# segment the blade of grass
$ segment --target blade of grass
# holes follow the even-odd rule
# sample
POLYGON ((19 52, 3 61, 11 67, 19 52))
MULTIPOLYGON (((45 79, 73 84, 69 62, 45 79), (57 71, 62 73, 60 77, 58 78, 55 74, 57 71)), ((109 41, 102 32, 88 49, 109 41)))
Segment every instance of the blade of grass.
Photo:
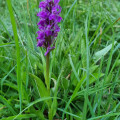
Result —
POLYGON ((118 60, 120 57, 120 52, 114 63, 112 66, 112 67, 109 74, 110 75, 113 71, 116 65, 118 60))
MULTIPOLYGON (((20 120, 18 119, 30 119, 36 117, 38 117, 34 114, 23 114, 25 115, 21 115, 16 119, 20 120)), ((9 117, 1 119, 2 120, 12 120, 17 116, 13 116, 9 117)))
POLYGON ((22 111, 22 84, 21 75, 20 60, 20 50, 18 38, 17 31, 17 27, 14 15, 12 7, 11 0, 7 0, 7 4, 10 16, 12 27, 14 35, 15 42, 16 46, 17 54, 16 52, 17 56, 17 80, 19 92, 20 106, 20 111, 22 111))
POLYGON ((5 47, 10 46, 14 46, 14 43, 2 43, 1 45, 0 43, 0 47, 5 47))
POLYGON ((120 112, 116 113, 112 113, 100 116, 98 116, 93 118, 87 119, 90 120, 97 120, 101 118, 109 117, 116 116, 120 115, 120 112))
POLYGON ((91 44, 94 38, 97 34, 100 29, 100 28, 103 24, 105 22, 105 18, 99 25, 95 32, 90 40, 89 45, 91 44))
POLYGON ((69 57, 71 66, 76 78, 77 78, 78 82, 80 81, 79 77, 75 69, 74 65, 70 56, 69 54, 69 57))
POLYGON ((77 1, 78 0, 74 0, 73 4, 72 4, 67 13, 64 19, 63 24, 64 24, 71 10, 77 1))
POLYGON ((11 36, 6 27, 2 20, 0 18, 0 22, 3 26, 10 39, 13 40, 11 36))
POLYGON ((88 35, 88 27, 87 29, 88 25, 87 26, 88 22, 88 16, 85 23, 85 29, 86 43, 86 47, 87 59, 86 57, 87 61, 86 59, 87 65, 87 73, 86 82, 86 86, 85 97, 84 95, 85 99, 83 112, 83 120, 86 120, 87 111, 88 99, 89 83, 89 48, 88 35))
POLYGON ((9 104, 8 100, 0 95, 0 101, 4 103, 5 106, 6 104, 6 107, 14 114, 12 115, 16 115, 17 114, 10 104, 9 104))
POLYGON ((3 84, 5 80, 15 68, 16 66, 16 65, 5 75, 6 76, 2 78, 1 81, 1 92, 3 88, 3 84))
POLYGON ((76 115, 66 111, 62 109, 58 108, 58 110, 63 112, 69 115, 74 117, 79 118, 81 119, 82 118, 76 115))

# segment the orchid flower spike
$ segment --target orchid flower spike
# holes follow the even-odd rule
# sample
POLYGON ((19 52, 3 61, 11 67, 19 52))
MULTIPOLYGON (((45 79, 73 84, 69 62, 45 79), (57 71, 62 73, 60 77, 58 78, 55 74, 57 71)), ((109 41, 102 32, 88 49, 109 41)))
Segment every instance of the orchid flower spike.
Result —
POLYGON ((61 9, 62 8, 58 5, 60 0, 46 0, 41 2, 40 1, 39 8, 41 8, 41 10, 37 15, 40 19, 40 20, 37 25, 38 25, 39 29, 38 33, 37 31, 38 36, 37 38, 38 40, 37 47, 45 47, 46 49, 45 57, 53 48, 54 50, 55 46, 53 45, 54 41, 57 36, 59 31, 60 31, 60 29, 58 25, 59 21, 60 23, 62 19, 62 17, 60 17, 61 9))

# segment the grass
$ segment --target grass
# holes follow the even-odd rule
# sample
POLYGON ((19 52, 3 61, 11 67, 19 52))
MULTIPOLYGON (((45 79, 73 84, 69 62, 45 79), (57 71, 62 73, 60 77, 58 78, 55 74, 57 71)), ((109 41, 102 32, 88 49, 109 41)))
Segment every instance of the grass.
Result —
POLYGON ((16 48, 17 53, 16 51, 17 56, 16 54, 17 59, 16 57, 17 61, 17 83, 19 92, 20 106, 20 112, 22 109, 22 84, 21 75, 20 60, 20 50, 18 38, 16 24, 14 16, 12 7, 11 2, 10 0, 7 0, 7 3, 8 7, 11 20, 12 27, 14 35, 15 42, 16 48))
POLYGON ((44 55, 45 51, 43 48, 36 48, 37 41, 36 39, 38 17, 36 15, 39 10, 38 6, 40 1, 36 0, 31 1, 29 0, 0 0, 0 10, 2 14, 0 16, 0 119, 3 120, 23 119, 34 120, 48 120, 48 110, 47 106, 52 105, 51 109, 54 119, 81 120, 120 120, 120 82, 119 83, 120 77, 120 29, 120 14, 120 2, 117 0, 70 0, 60 1, 62 11, 61 15, 63 20, 60 24, 61 30, 58 35, 55 50, 50 53, 50 72, 51 92, 50 90, 51 98, 47 90, 47 86, 45 85, 46 59, 44 55))

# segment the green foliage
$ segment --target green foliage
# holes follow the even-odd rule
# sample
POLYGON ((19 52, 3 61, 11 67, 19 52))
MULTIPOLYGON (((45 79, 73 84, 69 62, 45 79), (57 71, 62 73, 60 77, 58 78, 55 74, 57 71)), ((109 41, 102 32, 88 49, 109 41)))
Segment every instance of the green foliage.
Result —
POLYGON ((47 90, 47 86, 45 85, 46 59, 44 55, 45 51, 44 48, 37 48, 37 42, 36 37, 38 17, 35 15, 39 10, 39 0, 0 0, 0 12, 2 13, 0 17, 0 120, 7 120, 20 119, 44 120, 48 119, 48 106, 51 106, 51 113, 54 117, 54 119, 81 120, 120 120, 120 110, 120 61, 120 21, 119 15, 120 9, 120 2, 116 0, 61 0, 60 3, 62 10, 61 16, 63 17, 63 21, 60 24, 61 30, 56 40, 56 49, 50 53, 50 75, 51 87, 50 94, 47 90))

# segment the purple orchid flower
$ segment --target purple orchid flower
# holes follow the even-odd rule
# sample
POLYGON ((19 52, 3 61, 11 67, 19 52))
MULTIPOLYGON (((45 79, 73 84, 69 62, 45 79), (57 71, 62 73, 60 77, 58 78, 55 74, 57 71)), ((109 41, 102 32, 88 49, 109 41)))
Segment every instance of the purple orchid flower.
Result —
POLYGON ((37 31, 38 36, 37 38, 38 40, 37 47, 45 47, 46 49, 45 57, 51 50, 52 50, 56 47, 53 44, 54 41, 57 36, 59 31, 60 31, 60 29, 58 25, 59 21, 60 23, 62 19, 62 17, 60 17, 61 9, 62 8, 58 5, 60 0, 46 0, 41 2, 40 1, 39 8, 41 8, 41 10, 37 15, 40 19, 40 20, 37 25, 38 25, 39 29, 38 33, 37 31))

